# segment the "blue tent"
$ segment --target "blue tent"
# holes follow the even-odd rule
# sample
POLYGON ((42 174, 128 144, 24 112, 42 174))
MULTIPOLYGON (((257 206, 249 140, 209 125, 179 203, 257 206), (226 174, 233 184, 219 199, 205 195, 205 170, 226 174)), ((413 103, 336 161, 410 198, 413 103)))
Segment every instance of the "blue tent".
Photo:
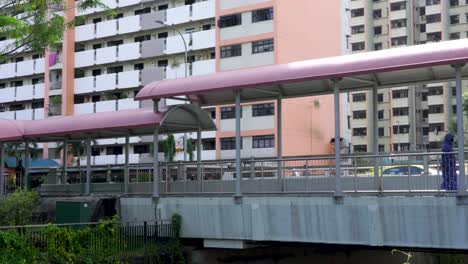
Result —
MULTIPOLYGON (((56 161, 47 159, 43 159, 37 158, 39 159, 31 159, 30 162, 30 167, 42 167, 40 168, 47 167, 58 167, 60 166, 56 161)), ((15 168, 17 163, 16 158, 12 157, 6 159, 6 166, 10 168, 15 168)), ((24 165, 24 160, 23 162, 23 167, 24 165)))

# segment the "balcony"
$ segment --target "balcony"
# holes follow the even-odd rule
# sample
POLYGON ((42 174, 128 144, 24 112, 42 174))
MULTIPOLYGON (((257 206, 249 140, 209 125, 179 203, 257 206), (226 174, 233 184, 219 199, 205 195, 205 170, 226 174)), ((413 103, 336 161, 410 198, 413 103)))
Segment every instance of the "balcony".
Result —
MULTIPOLYGON (((185 34, 183 35, 186 42, 189 50, 197 50, 202 49, 211 48, 215 46, 215 30, 200 31, 190 34, 185 34)), ((173 36, 167 38, 166 43, 166 48, 165 53, 170 54, 181 53, 185 51, 184 45, 179 36, 173 36)))
POLYGON ((102 64, 111 63, 117 61, 117 46, 111 46, 113 47, 108 47, 104 48, 96 49, 96 58, 95 60, 96 64, 102 64))
POLYGON ((74 111, 75 115, 86 114, 90 114, 95 112, 94 107, 94 103, 85 103, 81 104, 75 104, 74 107, 74 111))
POLYGON ((166 10, 167 14, 166 22, 169 24, 178 24, 185 23, 190 21, 191 13, 191 8, 188 4, 183 6, 175 7, 176 8, 171 8, 166 10))
POLYGON ((15 119, 18 120, 33 120, 33 109, 26 109, 24 110, 20 110, 15 112, 15 119))
POLYGON ((163 39, 152 39, 154 40, 143 41, 142 44, 142 58, 146 58, 164 55, 165 44, 165 40, 163 39))
POLYGON ((154 21, 166 21, 166 12, 164 11, 157 11, 159 12, 154 12, 143 14, 140 17, 140 21, 141 29, 144 30, 155 29, 160 28, 165 26, 161 24, 154 21))
POLYGON ((0 67, 0 79, 3 79, 30 75, 44 73, 45 61, 42 57, 41 59, 29 60, 19 62, 15 63, 1 64, 0 67))
POLYGON ((428 117, 428 122, 431 123, 445 123, 445 114, 443 113, 435 113, 431 114, 431 112, 428 117))
POLYGON ((94 65, 95 50, 85 50, 87 51, 76 52, 75 55, 75 67, 77 68, 81 67, 85 67, 89 66, 94 65))
POLYGON ((436 22, 438 23, 432 23, 426 24, 426 33, 439 32, 443 29, 442 24, 441 22, 436 22))
POLYGON ((118 61, 123 61, 139 59, 141 56, 141 45, 138 41, 134 43, 125 44, 117 46, 117 53, 118 61))
POLYGON ((117 110, 116 105, 116 101, 114 100, 108 100, 110 101, 106 101, 96 102, 95 108, 96 112, 96 113, 103 112, 112 112, 117 110))
POLYGON ((444 96, 442 95, 431 95, 433 96, 428 96, 428 104, 431 105, 443 105, 444 103, 444 96))
POLYGON ((204 60, 200 61, 197 61, 193 63, 192 64, 192 75, 202 75, 214 73, 216 72, 216 65, 215 60, 204 60))
POLYGON ((98 91, 106 91, 110 90, 119 89, 131 88, 140 86, 140 71, 137 70, 133 71, 127 71, 118 73, 106 74, 97 76, 93 76, 80 78, 75 79, 75 94, 81 94, 90 93, 98 91))
POLYGON ((86 24, 88 25, 84 25, 75 27, 75 37, 77 42, 79 41, 83 41, 90 40, 95 38, 95 24, 86 24))
POLYGON ((437 5, 433 5, 427 6, 425 7, 426 15, 436 14, 441 13, 442 9, 441 5, 439 4, 437 5))
POLYGON ((117 86, 117 78, 116 80, 117 74, 113 73, 112 74, 108 74, 96 76, 96 83, 95 81, 96 87, 95 85, 94 91, 99 91, 114 90, 117 86))
POLYGON ((146 85, 154 81, 162 80, 165 79, 166 74, 165 72, 165 68, 161 67, 154 67, 156 68, 151 68, 143 69, 141 75, 141 85, 146 85))
POLYGON ((131 16, 127 17, 119 18, 117 22, 118 26, 118 34, 124 34, 128 33, 137 32, 141 30, 142 28, 140 22, 141 24, 141 18, 138 14, 137 16, 131 16))
MULTIPOLYGON (((9 101, 14 101, 15 97, 15 92, 16 88, 12 87, 14 88, 6 88, 0 89, 0 103, 11 102, 9 101)), ((1 119, 1 114, 0 117, 1 119)))
POLYGON ((11 78, 16 76, 16 63, 9 63, 7 64, 0 64, 0 78, 2 79, 11 78))
POLYGON ((133 98, 129 98, 127 99, 122 99, 117 101, 117 110, 123 110, 136 109, 140 108, 139 106, 139 102, 134 100, 133 98))
POLYGON ((80 78, 75 79, 74 84, 75 82, 75 93, 78 94, 90 93, 94 91, 95 90, 94 87, 95 87, 94 80, 95 78, 92 76, 88 77, 80 78))
POLYGON ((117 88, 121 89, 128 88, 138 87, 140 84, 140 71, 136 70, 132 71, 127 71, 118 73, 117 78, 117 88))

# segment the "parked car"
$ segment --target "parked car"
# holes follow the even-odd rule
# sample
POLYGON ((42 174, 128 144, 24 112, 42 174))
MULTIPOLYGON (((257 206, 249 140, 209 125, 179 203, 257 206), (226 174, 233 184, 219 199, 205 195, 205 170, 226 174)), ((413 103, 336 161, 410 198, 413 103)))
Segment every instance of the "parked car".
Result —
MULTIPOLYGON (((392 166, 384 166, 382 170, 381 171, 380 175, 385 176, 418 176, 425 175, 424 168, 424 166, 420 165, 394 165, 392 166)), ((432 176, 436 176, 437 174, 437 170, 432 168, 428 168, 428 175, 432 176)))

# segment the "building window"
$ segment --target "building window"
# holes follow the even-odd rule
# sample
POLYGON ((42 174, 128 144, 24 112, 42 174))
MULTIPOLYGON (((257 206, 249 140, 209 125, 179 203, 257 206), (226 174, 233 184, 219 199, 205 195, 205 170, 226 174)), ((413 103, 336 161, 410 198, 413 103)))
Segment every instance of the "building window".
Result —
POLYGON ((426 0, 426 6, 435 5, 440 4, 440 0, 426 0))
POLYGON ((431 15, 427 15, 426 18, 426 24, 435 23, 441 22, 441 14, 433 14, 431 15))
POLYGON ((168 4, 162 4, 164 5, 159 5, 158 7, 158 11, 167 10, 168 8, 168 4))
POLYGON ((379 110, 378 113, 378 119, 380 120, 384 119, 384 110, 379 110))
POLYGON ((138 64, 134 64, 134 70, 143 70, 144 68, 144 63, 136 63, 138 64))
POLYGON ((273 39, 267 39, 269 40, 264 40, 252 42, 252 53, 255 54, 259 53, 270 52, 274 51, 274 44, 273 39))
POLYGON ((450 24, 459 24, 460 22, 459 15, 454 15, 450 16, 450 24))
POLYGON ((167 67, 168 65, 168 60, 166 59, 162 60, 158 60, 158 67, 167 67))
POLYGON ((426 24, 420 24, 419 27, 421 33, 427 32, 426 31, 426 24))
POLYGON ((379 93, 378 96, 378 103, 382 103, 384 100, 384 95, 381 93, 379 93))
POLYGON ((123 44, 123 40, 112 40, 114 41, 110 41, 107 43, 107 47, 109 47, 121 45, 123 44))
POLYGON ((231 27, 241 25, 242 23, 242 15, 240 14, 236 14, 227 16, 220 17, 220 18, 218 22, 218 26, 221 28, 231 27))
POLYGON ((460 32, 455 32, 457 33, 450 33, 450 40, 453 40, 460 39, 460 32))
POLYGON ((94 24, 98 23, 102 21, 102 18, 98 17, 99 18, 94 18, 92 21, 93 25, 94 24))
POLYGON ((435 87, 428 87, 429 91, 428 95, 431 96, 443 95, 443 88, 442 86, 439 86, 435 87))
POLYGON ((409 125, 397 125, 393 126, 393 134, 408 134, 409 132, 409 125))
POLYGON ((399 108, 393 108, 393 116, 408 116, 409 112, 409 108, 407 107, 401 107, 399 108))
POLYGON ((382 50, 383 46, 382 48, 382 43, 375 43, 374 46, 374 50, 378 51, 376 50, 382 50))
POLYGON ((365 49, 365 42, 360 42, 356 43, 352 43, 352 51, 360 51, 365 49))
POLYGON ((92 70, 92 76, 97 76, 101 75, 101 69, 96 69, 92 70))
POLYGON ((252 148, 256 149, 257 148, 274 148, 275 146, 275 142, 274 135, 268 135, 264 136, 254 136, 252 140, 252 148))
POLYGON ((393 90, 392 93, 392 98, 395 99, 404 98, 408 98, 408 90, 406 89, 402 90, 393 90))
POLYGON ((367 152, 367 145, 355 145, 353 146, 354 152, 367 152))
POLYGON ((429 128, 427 127, 423 127, 422 130, 422 134, 425 136, 429 135, 429 128))
POLYGON ((366 110, 362 110, 358 111, 353 111, 353 119, 365 119, 366 117, 366 110))
POLYGON ((364 8, 358 8, 360 9, 355 9, 351 10, 351 17, 357 17, 364 16, 364 8))
POLYGON ((365 128, 353 128, 353 136, 366 136, 367 132, 367 128, 363 127, 365 128))
POLYGON ((452 87, 452 96, 454 96, 455 97, 457 93, 456 88, 457 87, 452 87))
POLYGON ((459 0, 450 0, 450 6, 453 7, 460 5, 459 4, 459 0))
POLYGON ((385 152, 385 145, 380 145, 378 146, 379 152, 385 152))
POLYGON ((227 58, 231 57, 242 56, 242 47, 239 43, 239 45, 234 45, 221 47, 220 50, 221 54, 221 58, 227 58))
POLYGON ((436 133, 437 134, 442 131, 444 131, 444 123, 432 123, 434 124, 429 124, 429 131, 432 132, 436 133))
POLYGON ((359 94, 354 94, 352 95, 353 101, 354 102, 361 102, 366 100, 366 94, 364 93, 357 93, 359 94))
POLYGON ((382 26, 376 26, 378 27, 374 27, 374 34, 377 35, 381 35, 382 33, 382 26))
POLYGON ((455 113, 456 115, 457 111, 457 106, 456 105, 452 105, 452 113, 455 113))
MULTIPOLYGON (((235 108, 234 106, 232 107, 222 107, 221 110, 221 119, 231 119, 235 118, 235 108)), ((241 110, 241 119, 242 117, 242 108, 241 110)))
MULTIPOLYGON (((221 138, 220 142, 221 144, 221 150, 232 150, 236 149, 236 142, 235 138, 221 138)), ((241 142, 241 148, 242 150, 243 141, 242 139, 241 142)))
POLYGON ((373 10, 373 18, 381 18, 382 16, 382 10, 380 9, 376 10, 373 10))
POLYGON ((160 32, 162 33, 158 33, 157 37, 159 38, 157 39, 164 39, 168 37, 168 32, 160 32))
POLYGON ((139 36, 134 38, 134 42, 142 42, 147 40, 151 40, 151 35, 142 35, 144 36, 139 36))
POLYGON ((44 101, 33 101, 32 104, 32 109, 34 109, 43 108, 44 106, 44 101))
POLYGON ((122 155, 123 153, 123 147, 121 146, 110 146, 112 147, 107 147, 106 150, 106 154, 109 155, 122 155))
POLYGON ((437 114, 444 113, 444 105, 430 105, 429 108, 429 114, 437 114))
POLYGON ((143 154, 150 153, 150 148, 149 144, 145 144, 141 145, 134 145, 134 153, 137 154, 143 154))
POLYGON ((360 25, 356 26, 352 26, 351 29, 351 33, 353 34, 357 34, 364 33, 364 25, 360 25))
POLYGON ((427 41, 432 42, 437 42, 441 40, 442 38, 441 36, 441 32, 435 32, 433 33, 427 33, 427 41))
POLYGON ((407 25, 407 20, 405 19, 399 19, 397 20, 392 20, 391 23, 391 28, 397 28, 406 27, 407 25))
POLYGON ((114 66, 112 67, 108 67, 107 69, 107 73, 109 74, 123 72, 123 66, 114 66))
POLYGON ((402 1, 402 2, 391 3, 390 7, 391 9, 391 11, 405 10, 406 8, 406 1, 402 1))
POLYGON ((150 7, 146 7, 146 8, 139 9, 134 11, 134 15, 138 15, 142 14, 149 13, 151 12, 151 8, 150 7))
POLYGON ((385 128, 383 127, 379 127, 378 130, 378 136, 380 137, 384 137, 385 135, 384 136, 385 132, 384 134, 385 128))
POLYGON ((274 16, 273 8, 266 8, 268 9, 263 9, 252 11, 252 21, 253 23, 270 20, 273 20, 274 16))
POLYGON ((395 143, 397 144, 393 144, 394 151, 408 151, 409 149, 409 143, 399 143, 401 144, 395 143))
POLYGON ((216 150, 216 139, 214 138, 208 138, 206 139, 202 139, 202 144, 203 150, 216 150))
POLYGON ((267 116, 274 115, 274 104, 272 103, 269 103, 265 104, 260 104, 252 105, 252 116, 256 117, 261 116, 267 116))

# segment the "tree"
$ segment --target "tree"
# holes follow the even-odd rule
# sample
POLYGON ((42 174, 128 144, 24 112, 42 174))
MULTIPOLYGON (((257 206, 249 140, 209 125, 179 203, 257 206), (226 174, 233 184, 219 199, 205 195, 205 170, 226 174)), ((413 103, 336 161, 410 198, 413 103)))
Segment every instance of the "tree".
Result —
MULTIPOLYGON (((26 143, 9 143, 5 144, 5 151, 8 157, 13 157, 17 160, 21 160, 26 157, 24 157, 25 153, 25 149, 26 143)), ((33 142, 29 142, 30 154, 30 158, 37 158, 38 156, 38 148, 37 143, 33 142)))
POLYGON ((59 43, 63 36, 64 29, 75 26, 75 21, 68 21, 56 11, 72 9, 85 10, 91 8, 100 7, 106 9, 108 8, 98 0, 84 0, 73 2, 75 6, 66 6, 64 0, 0 0, 0 36, 5 37, 10 40, 6 45, 0 45, 0 63, 16 56, 18 51, 28 50, 32 52, 42 52, 49 47, 58 47, 59 43))
MULTIPOLYGON (((171 162, 173 162, 176 154, 176 143, 173 134, 169 133, 166 139, 160 140, 158 142, 158 151, 164 153, 165 160, 171 162)), ((153 146, 151 143, 150 150, 150 155, 153 156, 154 148, 153 150, 153 146)))
POLYGON ((194 148, 193 139, 189 138, 187 142, 187 153, 189 156, 189 160, 192 161, 193 161, 193 154, 194 148))
MULTIPOLYGON (((80 167, 80 158, 86 155, 86 151, 87 147, 86 145, 86 141, 74 141, 66 145, 67 146, 68 154, 74 157, 77 157, 77 166, 80 167)), ((63 142, 57 146, 56 153, 57 155, 61 155, 60 154, 64 148, 64 146, 63 142)), ((91 140, 91 145, 97 145, 97 143, 95 140, 91 140)))
POLYGON ((34 214, 37 213, 39 202, 39 195, 35 192, 30 192, 19 190, 6 197, 7 198, 0 199, 0 226, 15 226, 31 224, 33 219, 34 214))

